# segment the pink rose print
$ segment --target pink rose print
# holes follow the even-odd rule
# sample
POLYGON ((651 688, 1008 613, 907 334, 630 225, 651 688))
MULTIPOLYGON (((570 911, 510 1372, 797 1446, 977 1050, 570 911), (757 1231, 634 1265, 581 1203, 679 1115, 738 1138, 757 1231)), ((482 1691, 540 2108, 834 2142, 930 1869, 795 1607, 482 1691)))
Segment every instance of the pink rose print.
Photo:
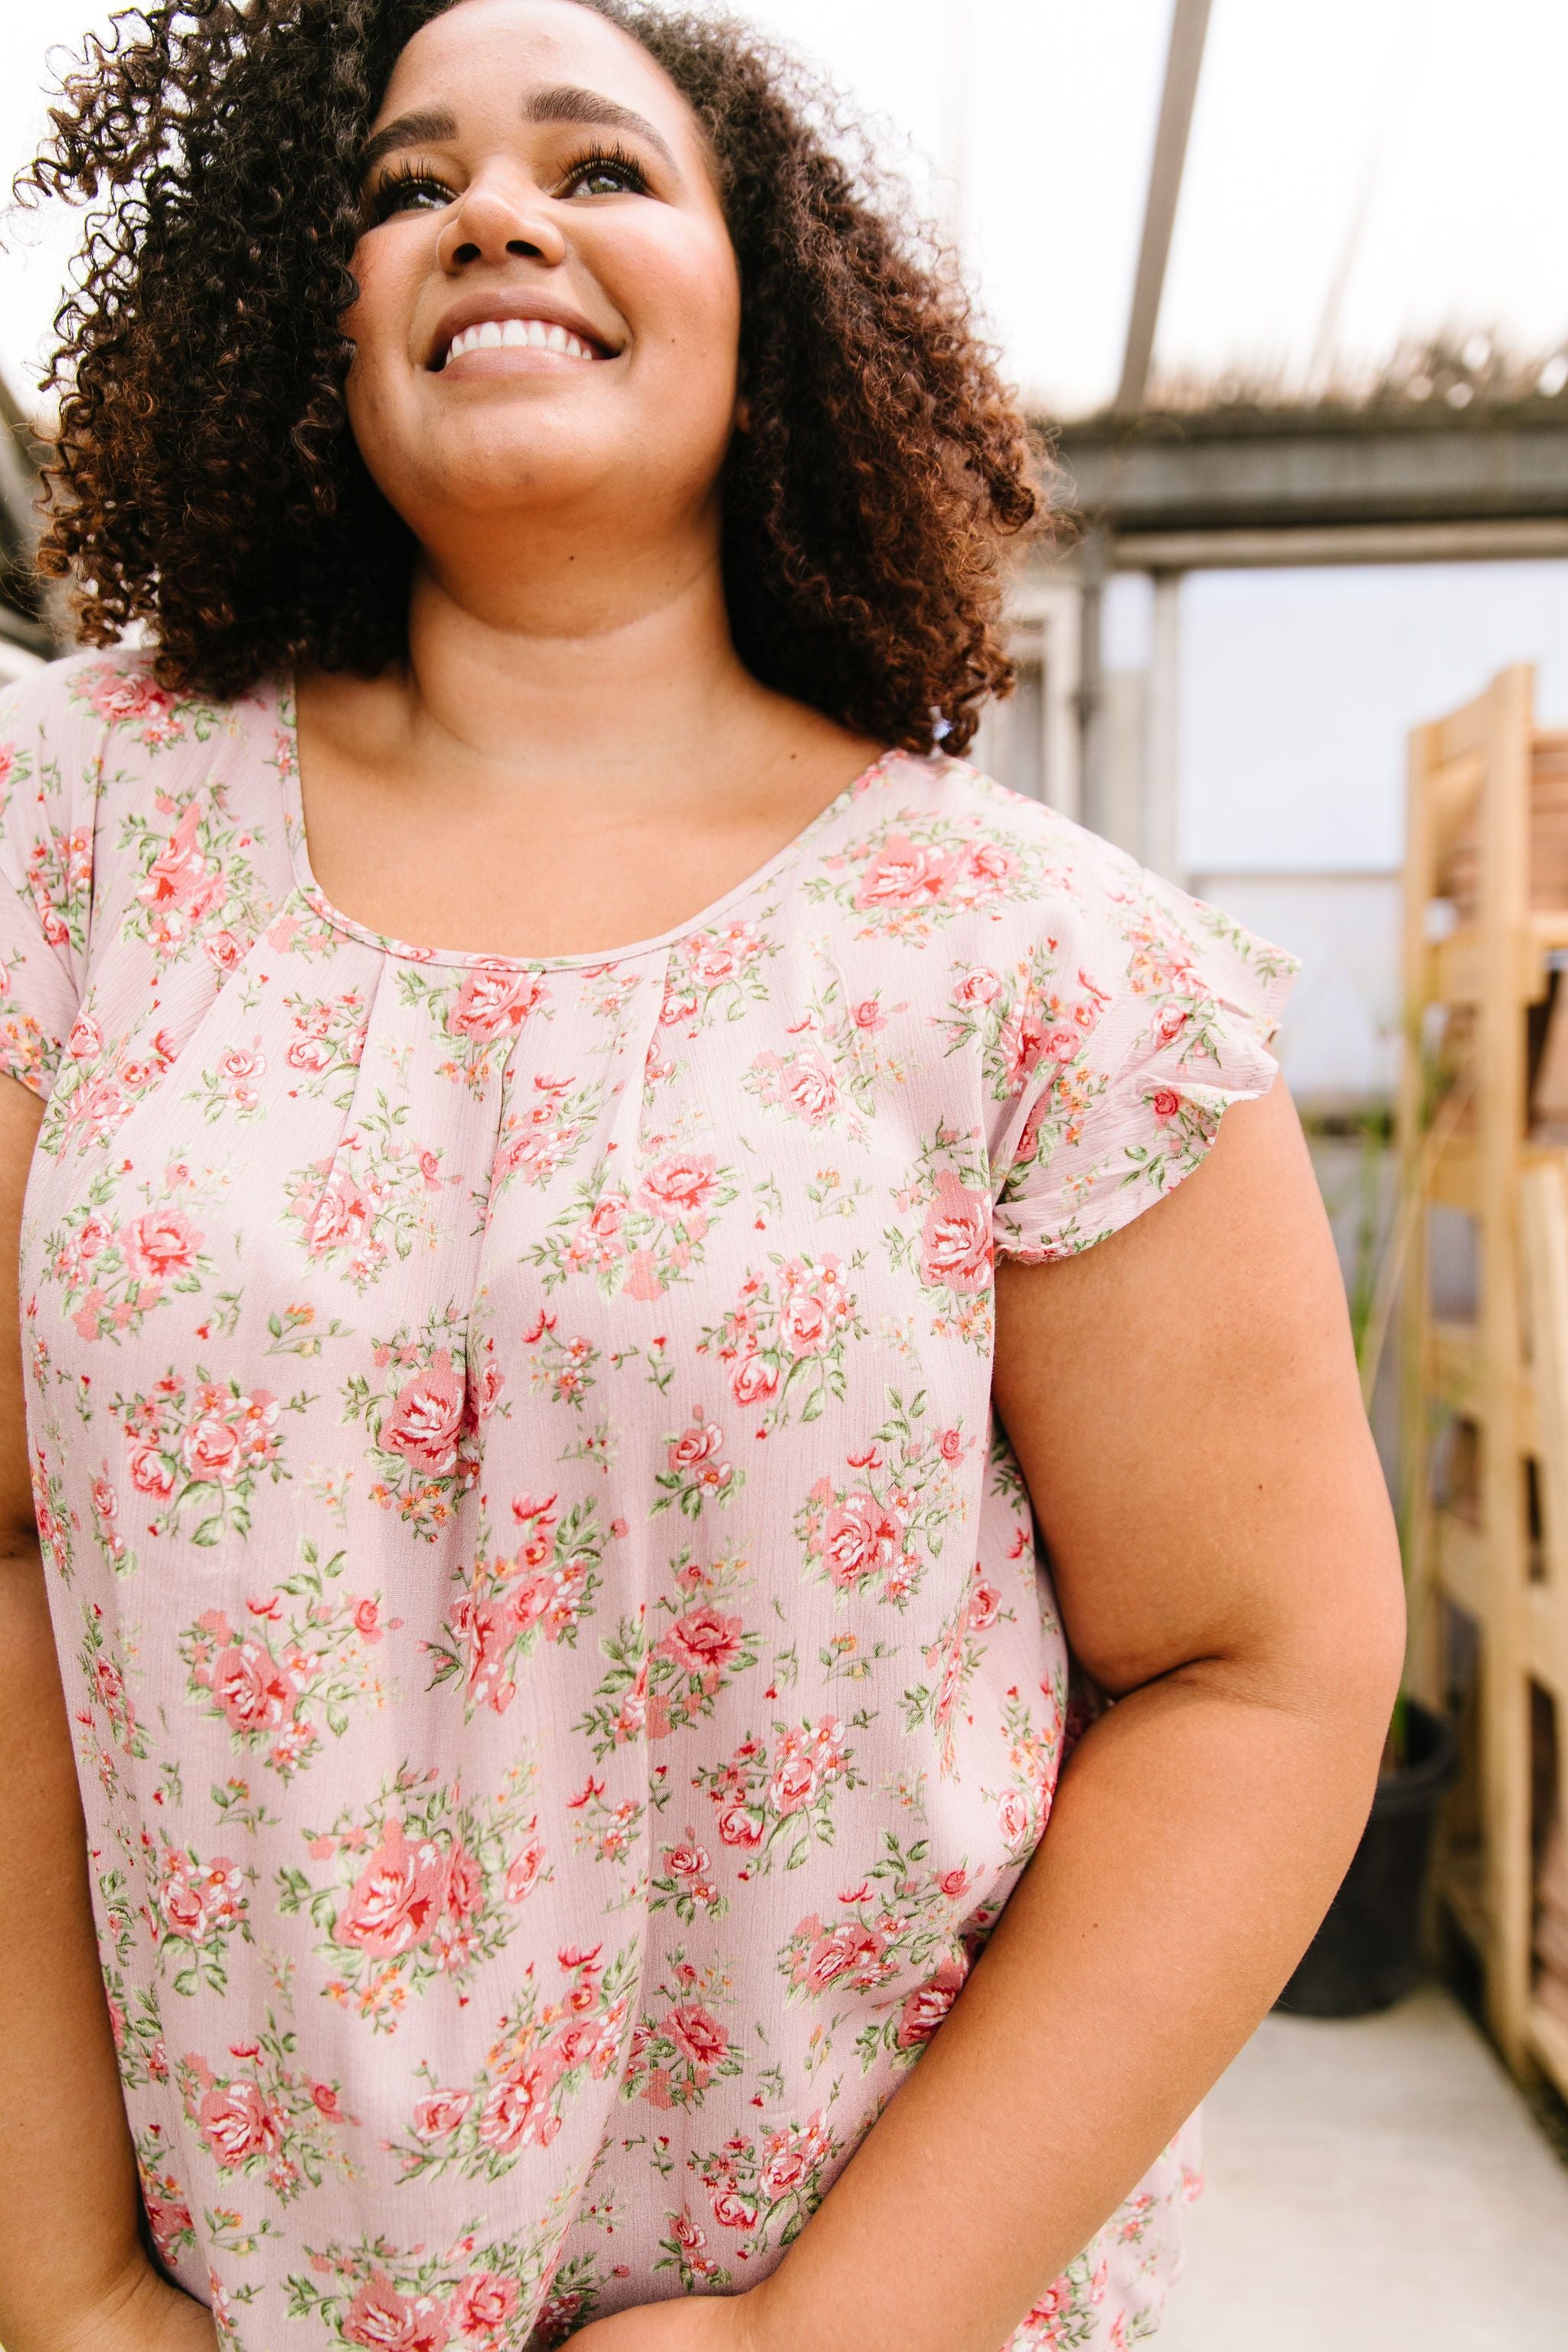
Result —
POLYGON ((545 1853, 542 1841, 535 1835, 531 1837, 508 1868, 503 1886, 504 1899, 510 1905, 519 1905, 526 1899, 539 1881, 545 1853))
POLYGON ((836 1068, 819 1048, 807 1045, 784 1057, 769 1049, 752 1062, 750 1075, 754 1092, 763 1103, 779 1108, 809 1126, 820 1126, 836 1119, 846 1106, 836 1068))
POLYGON ((871 1495, 854 1492, 828 1513, 823 1552, 833 1583, 847 1589, 885 1570, 899 1555, 903 1538, 900 1521, 871 1495))
POLYGON ((954 1003, 964 1007, 984 1007, 994 1001, 1002 986, 1000 976, 988 967, 973 967, 956 982, 952 992, 954 1003))
POLYGON ((342 2341, 368 2352, 444 2352, 451 2339, 452 2323, 449 2310, 428 2294, 405 2298, 384 2276, 378 2276, 357 2292, 341 2326, 342 2341))
POLYGON ((239 2168, 251 2156, 274 2154, 281 2145, 280 2125, 254 2081, 241 2079, 233 2083, 217 2084, 205 2094, 198 2109, 198 2123, 203 2136, 218 2163, 227 2169, 239 2168))
POLYGON ((170 740, 174 698, 143 672, 124 671, 107 664, 88 684, 89 699, 95 714, 110 725, 130 726, 140 720, 154 722, 156 731, 153 740, 161 743, 170 740))
POLYGON ((250 1640, 230 1643, 212 1663, 206 1684, 233 1729, 244 1733, 279 1727, 291 1710, 295 1694, 293 1683, 261 1643, 250 1640))
POLYGON ((739 1616, 727 1616, 710 1603, 691 1610, 677 1620, 662 1639, 660 1647, 677 1666, 700 1675, 721 1675, 742 1651, 743 1622, 739 1616))
POLYGON ((833 1840, 833 1802, 837 1790, 858 1787, 860 1779, 842 1720, 826 1714, 815 1722, 774 1723, 772 1748, 753 1738, 742 1743, 725 1764, 696 1773, 692 1785, 704 1788, 718 1810, 718 1830, 721 1843, 753 1852, 769 1864, 780 1851, 788 1868, 801 1865, 813 1844, 833 1840))
POLYGON ((402 1823, 394 1818, 384 1824, 378 1847, 353 1887, 333 1930, 339 1943, 355 1945, 374 1957, 398 1957, 428 1938, 447 1899, 449 1863, 429 1840, 408 1845, 402 1823))
POLYGON ((199 845, 197 836, 203 826, 202 803, 193 800, 152 862, 138 898, 149 910, 153 943, 167 952, 187 942, 205 916, 224 902, 227 887, 220 867, 213 864, 199 845))
POLYGON ((738 1187, 732 1169, 720 1167, 711 1153, 671 1154, 652 1162, 638 1178, 628 1169, 625 1181, 604 1161, 574 1188, 574 1200, 552 1220, 544 1238, 532 1246, 529 1258, 541 1271, 546 1290, 577 1274, 591 1273, 605 1296, 620 1294, 649 1305, 663 1297, 674 1283, 688 1281, 700 1265, 714 1214, 734 1199, 738 1187))
POLYGON ((879 855, 868 865, 852 903, 861 911, 903 907, 941 898, 948 889, 958 865, 954 854, 915 843, 897 831, 889 835, 879 855))
POLYGON ((414 2112, 414 2127, 422 2139, 435 2141, 447 2138, 461 2126, 472 2105, 471 2094, 459 2090, 443 2090, 417 2100, 414 2112))
POLYGON ((132 1271, 143 1280, 163 1283, 189 1270, 201 1248, 202 1237, 183 1212, 173 1208, 143 1215, 123 1230, 120 1243, 132 1271))
POLYGON ((937 1178, 936 1197, 926 1214, 921 1235, 922 1278, 932 1287, 944 1286, 960 1293, 975 1293, 989 1285, 992 1258, 989 1206, 985 1194, 970 1191, 950 1171, 942 1171, 937 1178))
POLYGON ((379 1441, 384 1450, 402 1454, 413 1466, 437 1477, 447 1475, 456 1464, 465 1399, 464 1383, 455 1369, 448 1350, 437 1349, 429 1366, 406 1383, 397 1394, 390 1414, 382 1425, 379 1441))
POLYGON ((847 1343, 865 1335, 856 1296, 847 1285, 837 1255, 826 1255, 819 1261, 801 1259, 776 1260, 773 1277, 749 1273, 735 1305, 721 1324, 704 1332, 699 1352, 715 1354, 729 1369, 731 1394, 741 1407, 763 1407, 763 1431, 771 1432, 798 1413, 809 1423, 847 1394, 847 1343))
POLYGON ((671 1222, 680 1221, 689 1228, 711 1201, 717 1189, 714 1155, 709 1154, 688 1158, 670 1158, 649 1168, 639 1187, 639 1199, 655 1215, 671 1222))
POLYGON ((518 2069, 495 2085, 486 2099, 478 2128, 480 2146, 497 2156, 509 2156, 528 2146, 547 2146, 561 2126, 551 2102, 551 2082, 543 2066, 537 2063, 518 2069))
POLYGON ((454 2330, 460 2336, 482 2342, 498 2337, 510 2322, 519 2305, 519 2289, 516 2280, 481 2270, 466 2280, 449 2306, 454 2330))
POLYGON ((778 1394, 783 1376, 777 1363, 760 1354, 744 1356, 735 1366, 731 1376, 731 1392, 737 1403, 743 1407, 769 1405, 778 1394))
MULTIPOLYGON (((886 1937, 871 1929, 853 1922, 816 1934, 809 1948, 793 1974, 795 1982, 817 1994, 840 1982, 858 1987, 872 1986, 882 1980, 886 1937)), ((820 1924, 814 1920, 806 1923, 806 1933, 820 1924)))
POLYGON ((592 1499, 559 1515, 552 1497, 520 1496, 513 1500, 513 1517, 526 1537, 513 1557, 493 1552, 488 1528, 481 1522, 472 1564, 458 1571, 461 1589, 443 1631, 446 1638, 427 1645, 433 1663, 432 1686, 451 1680, 464 1685, 468 1716, 487 1706, 499 1715, 507 1711, 516 1696, 518 1666, 543 1645, 574 1647, 583 1621, 592 1615, 602 1569, 605 1538, 592 1499))
POLYGON ((672 2041, 695 2067, 710 2069, 727 2053, 728 2037, 710 2013, 697 2001, 671 2010, 667 2024, 672 2041))
POLYGON ((184 1465, 193 1481, 234 1486, 246 1463, 241 1432, 229 1421, 211 1413, 191 1424, 182 1438, 180 1452, 184 1465))
POLYGON ((944 2019, 965 1979, 966 1969, 949 1962, 926 1984, 906 1997, 900 2014, 897 2034, 900 2049, 915 2050, 924 2045, 944 2019))
POLYGON ((665 1442, 666 1468, 656 1475, 661 1493, 652 1507, 655 1513, 677 1505, 686 1517, 699 1517, 706 1505, 729 1503, 744 1482, 744 1474, 724 1456, 724 1437, 721 1424, 709 1421, 698 1407, 688 1428, 665 1442))
POLYGON ((444 1976, 456 1987, 459 2007, 467 2001, 472 1972, 504 1948, 515 1928, 518 1908, 507 1891, 528 1843, 538 1838, 538 1816, 528 1799, 537 1767, 522 1761, 512 1766, 497 1799, 469 1800, 457 1789, 405 1770, 374 1806, 344 1810, 325 1831, 307 1832, 304 1843, 312 1867, 283 1873, 281 1909, 307 1913, 319 1934, 319 1953, 331 1970, 326 1990, 382 2032, 395 2032, 410 1998, 444 1976))
POLYGON ((528 1016, 542 1003, 545 992, 540 975, 506 965, 478 965, 466 972, 455 1004, 447 1018, 451 1033, 484 1042, 516 1034, 528 1016))

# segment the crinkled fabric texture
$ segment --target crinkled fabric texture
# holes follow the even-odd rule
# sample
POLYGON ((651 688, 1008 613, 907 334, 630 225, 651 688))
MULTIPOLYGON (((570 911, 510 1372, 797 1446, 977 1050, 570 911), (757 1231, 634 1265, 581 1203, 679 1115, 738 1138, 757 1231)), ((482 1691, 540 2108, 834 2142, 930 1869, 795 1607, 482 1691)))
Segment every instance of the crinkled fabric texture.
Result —
MULTIPOLYGON (((1083 1248, 1151 1204, 1199 1164, 1227 1101, 1261 1093, 1289 961, 1057 817, 956 763, 889 756, 759 874, 677 932, 624 951, 532 961, 429 952, 378 938, 324 903, 306 863, 287 683, 224 709, 170 699, 127 653, 60 663, 5 698, 0 1051, 48 1105, 27 1195, 22 1287, 37 1517, 80 1763, 103 1968, 152 2228, 163 2260, 244 2352, 342 2346, 521 2352, 628 2303, 747 2285, 773 2265, 938 2027, 1044 1829, 1069 1726, 1068 1658, 1018 1470, 990 1417, 994 1247, 1040 1259, 1083 1248)), ((1014 2339, 1019 2347, 1121 2346, 1152 2335, 1174 2267, 1194 2156, 1185 2134, 1014 2339)))

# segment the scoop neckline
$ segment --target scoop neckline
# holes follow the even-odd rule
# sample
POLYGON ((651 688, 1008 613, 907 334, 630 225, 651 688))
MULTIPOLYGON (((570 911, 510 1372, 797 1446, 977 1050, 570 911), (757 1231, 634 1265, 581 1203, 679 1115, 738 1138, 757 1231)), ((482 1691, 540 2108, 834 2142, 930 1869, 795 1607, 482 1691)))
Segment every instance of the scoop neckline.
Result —
POLYGON ((333 905, 321 887, 311 866, 303 804, 297 707, 297 671, 291 665, 274 678, 272 717, 285 756, 278 762, 284 789, 290 863, 295 887, 314 913, 333 929, 398 961, 464 968, 536 971, 614 967, 657 954, 714 925, 741 901, 766 888, 805 853, 815 838, 904 756, 895 746, 879 755, 761 866, 688 919, 656 936, 621 947, 549 956, 425 947, 380 932, 333 905))

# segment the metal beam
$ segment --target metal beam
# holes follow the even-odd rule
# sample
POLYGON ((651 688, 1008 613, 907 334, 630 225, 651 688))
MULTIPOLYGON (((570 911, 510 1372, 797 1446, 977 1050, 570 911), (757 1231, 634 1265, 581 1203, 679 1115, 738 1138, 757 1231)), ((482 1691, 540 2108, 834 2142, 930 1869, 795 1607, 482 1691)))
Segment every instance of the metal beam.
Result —
POLYGON ((1110 559, 1112 569, 1163 573, 1205 570, 1568 559, 1568 519, 1538 520, 1458 522, 1444 524, 1399 523, 1243 530, 1126 532, 1110 541, 1110 559))
POLYGON ((1115 405, 1119 412, 1135 412, 1145 399, 1212 0, 1175 0, 1162 102, 1152 157, 1140 253, 1129 320, 1121 377, 1115 405))
POLYGON ((1470 421, 1303 410, 1260 415, 1146 417, 1132 426, 1114 417, 1087 420, 1062 431, 1058 450, 1067 479, 1058 496, 1071 511, 1103 523, 1114 532, 1243 530, 1382 524, 1535 523, 1568 518, 1568 424, 1543 403, 1470 421))

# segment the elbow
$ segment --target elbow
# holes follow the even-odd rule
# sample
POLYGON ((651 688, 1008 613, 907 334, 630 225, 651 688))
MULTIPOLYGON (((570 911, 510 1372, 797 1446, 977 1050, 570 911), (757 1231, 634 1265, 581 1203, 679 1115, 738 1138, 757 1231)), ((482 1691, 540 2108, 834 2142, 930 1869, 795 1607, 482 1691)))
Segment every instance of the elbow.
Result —
POLYGON ((1374 1541, 1347 1578, 1339 1607, 1317 1613, 1310 1670, 1314 1708, 1351 1756, 1362 1758, 1375 1773, 1405 1675, 1407 1635, 1405 1596, 1397 1539, 1391 1527, 1384 1539, 1374 1541))

